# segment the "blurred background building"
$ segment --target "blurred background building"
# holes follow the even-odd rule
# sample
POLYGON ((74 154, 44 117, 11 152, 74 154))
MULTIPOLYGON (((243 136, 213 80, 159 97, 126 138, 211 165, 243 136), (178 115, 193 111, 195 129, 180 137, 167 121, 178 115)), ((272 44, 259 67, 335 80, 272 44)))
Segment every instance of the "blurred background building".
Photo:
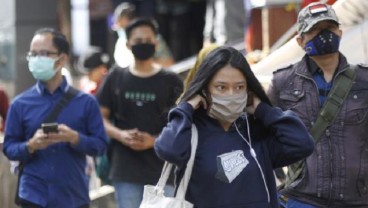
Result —
POLYGON ((57 28, 65 34, 71 43, 72 47, 70 63, 68 68, 73 78, 78 76, 76 63, 79 56, 91 45, 101 47, 103 51, 112 57, 118 34, 112 29, 113 21, 113 13, 116 6, 123 2, 130 2, 136 6, 136 15, 155 18, 159 24, 159 30, 171 50, 176 64, 193 57, 202 48, 203 44, 211 42, 234 45, 238 44, 243 51, 266 50, 295 23, 297 11, 300 7, 301 0, 276 0, 270 1, 248 0, 183 0, 179 1, 161 0, 37 0, 27 1, 15 0, 11 1, 5 0, 0 0, 1 5, 0 10, 0 85, 4 85, 11 98, 34 83, 32 76, 28 71, 25 56, 29 48, 29 44, 35 30, 41 27, 50 27, 57 28))

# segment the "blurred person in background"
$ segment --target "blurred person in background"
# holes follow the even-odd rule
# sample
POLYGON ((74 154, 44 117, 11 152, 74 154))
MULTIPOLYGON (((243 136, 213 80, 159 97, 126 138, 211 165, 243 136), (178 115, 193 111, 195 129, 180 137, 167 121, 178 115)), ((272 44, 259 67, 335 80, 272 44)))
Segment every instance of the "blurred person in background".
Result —
POLYGON ((7 113, 9 106, 9 99, 7 94, 5 90, 1 86, 0 88, 0 132, 3 132, 4 127, 6 118, 7 117, 7 113))
POLYGON ((207 6, 206 21, 204 32, 204 40, 205 44, 210 43, 217 43, 218 45, 222 45, 226 44, 229 45, 243 41, 249 25, 251 20, 251 5, 250 0, 208 0, 207 6))
MULTIPOLYGON (((157 28, 155 23, 151 19, 141 18, 132 20, 126 28, 127 46, 132 52, 134 56, 134 63, 125 68, 117 67, 112 68, 97 94, 104 120, 105 127, 108 134, 111 139, 108 152, 110 167, 109 177, 115 189, 115 197, 120 208, 136 208, 140 205, 143 195, 143 187, 147 184, 156 184, 160 176, 163 165, 163 161, 158 158, 153 149, 153 143, 167 121, 167 114, 170 108, 175 105, 175 102, 181 93, 183 88, 182 81, 178 75, 173 72, 164 69, 155 64, 153 56, 157 45, 157 28)), ((174 191, 172 186, 166 186, 166 193, 173 193, 174 191)))
POLYGON ((96 93, 102 81, 107 74, 108 73, 110 57, 105 53, 103 53, 100 47, 91 46, 87 51, 80 56, 78 66, 80 70, 84 74, 80 80, 79 87, 82 91, 93 94, 97 94, 96 93))
POLYGON ((108 34, 109 30, 108 17, 110 13, 113 9, 113 5, 111 1, 112 0, 88 0, 89 13, 90 35, 90 44, 92 45, 101 47, 103 52, 105 52, 109 51, 109 47, 108 34))
POLYGON ((0 150, 2 149, 3 141, 4 137, 3 132, 5 126, 6 116, 7 118, 7 113, 9 106, 9 99, 7 94, 3 88, 1 86, 0 89, 0 150))
MULTIPOLYGON (((79 88, 84 92, 95 95, 108 72, 109 66, 109 56, 105 53, 103 53, 101 48, 96 46, 90 46, 85 53, 80 56, 78 66, 79 70, 85 75, 80 79, 79 84, 79 88)), ((104 154, 103 156, 97 156, 95 160, 92 156, 87 156, 87 160, 86 173, 87 176, 91 177, 96 168, 101 168, 101 160, 106 159, 104 154), (95 167, 95 163, 100 166, 95 167)), ((90 189, 96 185, 92 179, 90 182, 90 189)), ((101 177, 100 171, 98 171, 97 176, 101 177)), ((99 178, 104 182, 104 178, 99 178)))
POLYGON ((9 172, 10 166, 9 161, 2 152, 3 147, 4 135, 3 131, 5 127, 5 123, 9 106, 9 99, 8 95, 3 87, 0 87, 0 152, 0 179, 1 183, 0 192, 0 207, 8 208, 17 207, 14 203, 14 194, 16 190, 16 177, 9 172))
MULTIPOLYGON (((131 51, 127 46, 127 39, 125 29, 128 24, 135 18, 137 17, 136 10, 136 6, 132 3, 127 2, 123 2, 116 7, 114 11, 114 23, 113 28, 117 33, 118 37, 117 41, 115 45, 114 56, 115 61, 117 65, 124 68, 130 66, 134 61, 134 57, 131 51)), ((162 36, 158 34, 157 37, 158 43, 157 48, 154 55, 154 62, 164 67, 170 67, 174 62, 173 57, 165 41, 162 36)))
POLYGON ((203 31, 205 22, 206 4, 206 0, 157 0, 157 12, 156 17, 160 27, 159 28, 160 33, 167 42, 169 47, 172 52, 175 62, 180 61, 193 55, 197 54, 203 45, 203 31))
POLYGON ((216 44, 209 44, 201 49, 197 55, 195 64, 194 65, 189 71, 184 81, 184 88, 183 93, 185 93, 194 77, 203 61, 206 56, 212 51, 219 46, 216 44))
POLYGON ((114 7, 115 8, 116 8, 124 3, 129 3, 135 7, 136 9, 136 15, 137 17, 152 18, 155 16, 156 10, 156 0, 112 0, 114 7))

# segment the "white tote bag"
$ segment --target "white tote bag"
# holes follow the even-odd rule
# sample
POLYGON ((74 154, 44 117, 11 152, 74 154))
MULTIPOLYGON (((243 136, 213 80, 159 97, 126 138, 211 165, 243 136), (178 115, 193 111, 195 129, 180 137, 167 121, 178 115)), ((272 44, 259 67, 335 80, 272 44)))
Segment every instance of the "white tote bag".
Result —
POLYGON ((156 186, 150 185, 145 185, 144 188, 143 199, 140 205, 140 208, 193 208, 193 204, 185 200, 185 196, 188 185, 191 175, 196 151, 198 142, 198 134, 196 126, 192 124, 191 152, 191 154, 183 177, 181 180, 175 197, 166 197, 164 194, 164 188, 170 174, 173 165, 167 162, 165 162, 162 172, 161 176, 156 186))

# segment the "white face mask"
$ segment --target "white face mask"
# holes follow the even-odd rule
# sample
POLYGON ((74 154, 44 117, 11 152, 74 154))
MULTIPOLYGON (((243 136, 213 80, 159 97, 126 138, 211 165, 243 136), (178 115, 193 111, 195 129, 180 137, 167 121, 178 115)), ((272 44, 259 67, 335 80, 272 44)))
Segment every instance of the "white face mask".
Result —
POLYGON ((126 36, 126 32, 124 28, 120 28, 116 31, 117 33, 119 38, 126 41, 127 40, 126 36))
POLYGON ((238 94, 223 96, 215 95, 211 95, 212 101, 208 114, 211 117, 218 120, 226 121, 230 123, 234 122, 240 115, 244 113, 244 109, 246 108, 247 101, 247 97, 248 97, 247 93, 243 93, 245 94, 238 94))
POLYGON ((54 76, 58 71, 59 70, 54 70, 54 66, 57 59, 54 59, 49 57, 39 56, 34 56, 36 57, 31 57, 28 62, 28 66, 29 70, 32 74, 35 79, 42 81, 47 81, 54 77, 54 76))

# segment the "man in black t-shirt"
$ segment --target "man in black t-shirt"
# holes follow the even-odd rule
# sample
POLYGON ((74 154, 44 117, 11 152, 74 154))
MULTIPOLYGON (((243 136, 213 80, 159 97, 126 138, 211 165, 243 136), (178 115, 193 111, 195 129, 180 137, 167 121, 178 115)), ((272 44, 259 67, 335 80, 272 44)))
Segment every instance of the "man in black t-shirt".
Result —
POLYGON ((106 78, 97 95, 102 113, 104 118, 104 122, 108 135, 112 138, 108 154, 109 155, 111 167, 109 176, 115 188, 115 196, 120 208, 138 208, 142 199, 144 184, 156 184, 161 174, 163 163, 156 155, 153 149, 153 145, 156 138, 166 123, 168 110, 175 105, 175 101, 181 94, 183 87, 182 80, 175 73, 161 69, 153 64, 153 56, 157 42, 156 38, 157 30, 155 24, 151 21, 147 19, 138 19, 130 23, 126 29, 127 39, 128 37, 127 46, 132 50, 135 61, 133 65, 127 68, 114 68, 106 78))

